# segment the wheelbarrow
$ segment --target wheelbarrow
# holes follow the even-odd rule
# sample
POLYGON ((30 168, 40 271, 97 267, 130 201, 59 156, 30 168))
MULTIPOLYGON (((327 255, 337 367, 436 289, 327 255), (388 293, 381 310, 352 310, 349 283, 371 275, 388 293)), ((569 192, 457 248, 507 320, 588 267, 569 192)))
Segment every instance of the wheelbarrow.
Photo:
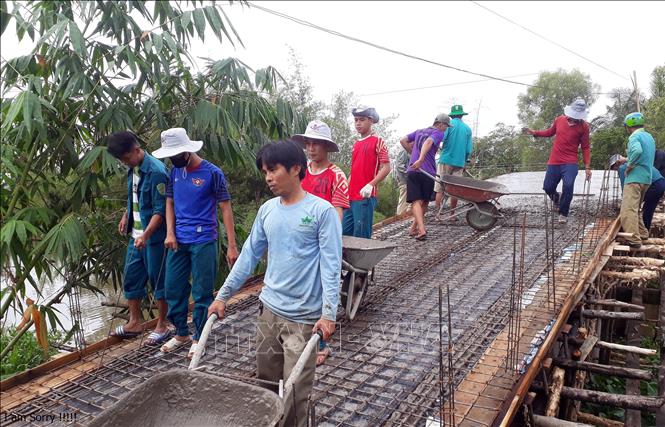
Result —
POLYGON ((342 272, 343 276, 340 294, 341 303, 345 311, 346 317, 350 320, 354 319, 368 285, 374 284, 374 267, 392 251, 397 246, 395 243, 349 236, 343 236, 342 247, 342 272))
MULTIPOLYGON (((282 426, 287 400, 293 398, 295 380, 300 376, 309 357, 317 350, 321 332, 312 335, 287 380, 276 383, 261 381, 278 387, 279 394, 249 382, 226 377, 198 365, 214 322, 218 319, 214 314, 208 318, 203 330, 196 350, 188 369, 175 369, 155 375, 122 398, 112 406, 99 414, 88 426, 93 427, 147 427, 168 426, 181 427, 226 426, 250 427, 259 426, 282 426)), ((307 412, 312 415, 313 406, 307 412)))
MULTIPOLYGON (((507 187, 502 184, 459 176, 449 175, 445 175, 442 177, 436 177, 419 168, 420 172, 442 185, 444 196, 457 198, 466 204, 456 208, 454 218, 466 214, 467 223, 473 228, 479 231, 484 231, 492 228, 501 216, 497 207, 499 197, 510 194, 510 192, 507 187)), ((444 210, 443 203, 438 215, 442 216, 452 213, 452 209, 444 210)))

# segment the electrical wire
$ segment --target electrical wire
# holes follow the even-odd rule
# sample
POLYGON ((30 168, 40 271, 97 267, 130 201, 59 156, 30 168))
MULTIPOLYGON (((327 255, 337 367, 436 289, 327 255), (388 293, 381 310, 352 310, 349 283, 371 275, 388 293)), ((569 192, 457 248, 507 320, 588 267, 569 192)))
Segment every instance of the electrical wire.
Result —
POLYGON ((517 85, 529 87, 538 87, 538 86, 494 76, 483 73, 476 72, 445 64, 432 60, 397 50, 370 42, 330 29, 318 25, 305 20, 294 17, 256 4, 248 1, 249 6, 281 18, 289 20, 298 24, 318 30, 345 39, 356 42, 381 50, 412 59, 430 64, 464 73, 483 77, 489 80, 494 80, 517 85))
POLYGON ((474 4, 479 7, 514 25, 515 25, 528 32, 564 50, 613 74, 626 80, 630 80, 625 76, 620 74, 588 58, 536 32, 520 24, 477 2, 473 0, 469 0, 474 4))

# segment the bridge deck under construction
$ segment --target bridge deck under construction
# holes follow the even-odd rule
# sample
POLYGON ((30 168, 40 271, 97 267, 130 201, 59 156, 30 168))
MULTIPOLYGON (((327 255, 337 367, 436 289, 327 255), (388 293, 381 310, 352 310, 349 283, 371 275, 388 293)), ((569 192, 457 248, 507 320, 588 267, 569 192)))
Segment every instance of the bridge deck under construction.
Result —
MULTIPOLYGON (((577 279, 592 260, 595 248, 611 227, 606 201, 589 203, 576 199, 568 224, 552 224, 541 197, 524 197, 503 207, 500 223, 487 232, 476 232, 463 222, 456 224, 438 224, 428 217, 428 240, 419 242, 408 236, 409 218, 378 227, 373 238, 392 240, 399 246, 376 267, 376 285, 369 288, 355 321, 341 320, 330 344, 334 354, 318 369, 313 394, 317 426, 337 426, 454 424, 468 426, 492 426, 513 402, 515 387, 533 359, 577 279)), ((139 338, 119 348, 97 352, 74 364, 2 392, 2 425, 44 425, 33 416, 55 414, 54 426, 84 424, 157 372, 187 367, 186 348, 165 356, 154 346, 141 345, 139 338), (74 419, 57 419, 58 414, 77 414, 74 419)), ((248 378, 254 376, 254 322, 258 312, 258 286, 254 285, 227 311, 229 316, 212 330, 202 364, 221 374, 248 378)))

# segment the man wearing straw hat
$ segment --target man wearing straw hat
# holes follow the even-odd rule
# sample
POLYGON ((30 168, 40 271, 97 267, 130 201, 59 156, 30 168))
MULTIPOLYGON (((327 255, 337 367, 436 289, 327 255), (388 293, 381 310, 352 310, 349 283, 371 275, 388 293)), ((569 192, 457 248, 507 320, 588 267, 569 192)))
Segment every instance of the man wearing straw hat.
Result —
POLYGON ((161 352, 171 352, 191 341, 187 321, 190 291, 194 300, 193 319, 195 329, 188 357, 192 358, 207 317, 207 310, 213 299, 213 293, 217 270, 218 238, 217 225, 217 206, 220 208, 228 240, 226 260, 230 267, 238 257, 230 198, 225 177, 222 170, 196 154, 202 147, 203 141, 191 141, 184 128, 172 128, 161 133, 161 148, 152 153, 155 158, 169 158, 173 166, 166 189, 166 214, 167 232, 164 244, 168 250, 166 265, 165 287, 168 306, 168 319, 176 326, 176 335, 162 346, 161 352))
POLYGON ((545 130, 534 130, 527 128, 523 128, 523 133, 538 137, 548 137, 555 136, 553 145, 547 165, 547 169, 543 185, 543 189, 558 208, 559 212, 559 223, 565 224, 568 218, 570 205, 573 197, 574 185, 578 172, 578 151, 581 147, 587 180, 591 180, 590 157, 589 125, 585 120, 589 114, 586 102, 581 98, 577 98, 573 103, 564 108, 564 115, 557 117, 550 128, 545 130), (563 181, 562 191, 560 195, 556 189, 560 181, 563 181))

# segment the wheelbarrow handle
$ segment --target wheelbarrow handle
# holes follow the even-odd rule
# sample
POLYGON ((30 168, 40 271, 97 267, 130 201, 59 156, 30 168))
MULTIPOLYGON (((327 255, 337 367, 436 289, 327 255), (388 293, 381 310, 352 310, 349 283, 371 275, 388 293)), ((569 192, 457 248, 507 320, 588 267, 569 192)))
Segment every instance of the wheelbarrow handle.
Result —
POLYGON ((217 314, 213 313, 207 320, 205 324, 197 345, 196 349, 193 356, 188 368, 190 370, 195 369, 198 365, 201 358, 206 345, 207 340, 213 325, 218 318, 217 314))
POLYGON ((294 385, 295 383, 302 373, 306 364, 312 353, 317 350, 319 341, 323 338, 323 332, 317 329, 317 332, 310 338, 298 360, 294 366, 284 386, 284 400, 286 400, 293 391, 294 385))

